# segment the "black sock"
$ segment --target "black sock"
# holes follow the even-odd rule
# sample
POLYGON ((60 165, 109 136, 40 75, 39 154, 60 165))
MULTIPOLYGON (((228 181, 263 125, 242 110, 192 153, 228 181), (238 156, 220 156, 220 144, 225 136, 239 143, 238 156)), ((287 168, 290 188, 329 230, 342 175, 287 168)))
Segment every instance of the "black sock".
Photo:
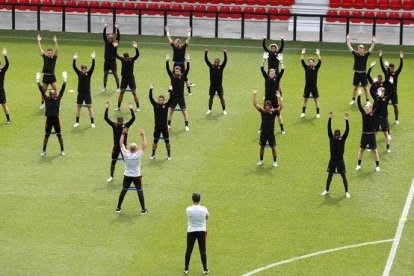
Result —
POLYGON ((44 100, 41 100, 41 104, 44 104, 44 100))
POLYGON ((225 110, 225 105, 222 105, 222 108, 224 112, 225 110))
POLYGON ((320 108, 319 107, 317 108, 316 109, 317 114, 319 114, 320 108))
POLYGON ((171 120, 168 120, 167 124, 170 126, 171 126, 171 120))
POLYGON ((263 161, 263 156, 264 155, 260 154, 260 161, 263 161))
POLYGON ((10 115, 8 114, 6 114, 6 117, 7 121, 10 121, 10 115))
POLYGON ((136 107, 139 108, 139 102, 137 100, 136 105, 136 107))
POLYGON ((155 150, 152 150, 152 156, 155 156, 155 150))
POLYGON ((61 151, 64 151, 64 145, 62 144, 60 145, 61 151))
POLYGON ((208 103, 210 104, 208 106, 210 107, 208 107, 210 111, 211 109, 212 111, 212 103, 208 103))
POLYGON ((191 94, 191 87, 189 85, 187 88, 189 94, 191 94))
POLYGON ((361 165, 362 161, 363 160, 358 160, 358 165, 361 165))
POLYGON ((352 100, 355 101, 355 97, 352 97, 352 100))
POLYGON ((379 167, 379 161, 375 161, 376 165, 376 167, 379 167))
POLYGON ((170 157, 171 155, 170 151, 171 150, 167 149, 167 156, 170 157))
POLYGON ((138 194, 139 201, 141 206, 142 210, 146 210, 145 206, 144 195, 142 190, 141 190, 137 192, 138 194))
POLYGON ((91 123, 92 124, 94 124, 94 117, 92 117, 91 119, 90 117, 91 123))
POLYGON ((189 127, 188 126, 188 121, 185 121, 185 126, 189 127))
POLYGON ((79 117, 76 117, 76 123, 79 123, 79 117))
POLYGON ((122 107, 121 106, 121 102, 118 102, 118 108, 122 107))
POLYGON ((282 132, 284 131, 284 127, 283 124, 280 124, 280 128, 282 132))
POLYGON ((390 147, 390 145, 388 143, 386 146, 386 149, 389 149, 390 147))
POLYGON ((302 113, 305 113, 306 109, 306 107, 302 107, 302 113))
POLYGON ((43 145, 43 151, 46 151, 46 145, 43 145))
POLYGON ((277 156, 273 156, 273 161, 276 162, 277 160, 277 156))

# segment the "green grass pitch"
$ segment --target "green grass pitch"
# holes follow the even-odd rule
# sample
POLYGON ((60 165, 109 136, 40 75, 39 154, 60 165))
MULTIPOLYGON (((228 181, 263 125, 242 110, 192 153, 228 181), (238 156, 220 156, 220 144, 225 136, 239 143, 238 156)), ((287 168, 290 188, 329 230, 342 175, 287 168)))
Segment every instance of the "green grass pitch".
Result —
MULTIPOLYGON (((149 161, 150 150, 146 152, 142 165, 146 202, 151 213, 141 217, 136 193, 128 192, 121 216, 114 213, 122 181, 123 164, 118 161, 114 182, 107 185, 113 132, 103 119, 105 100, 111 101, 110 116, 114 121, 117 95, 113 78, 109 77, 107 92, 101 93, 103 70, 103 45, 100 34, 57 34, 61 46, 56 69, 59 87, 61 83, 61 70, 69 71, 67 90, 62 102, 61 116, 66 156, 61 158, 56 137, 50 137, 47 157, 41 159, 40 154, 44 131, 44 112, 38 110, 40 96, 35 81, 35 73, 41 70, 42 61, 36 49, 35 32, 15 31, 0 31, 1 47, 8 47, 11 65, 6 75, 5 87, 12 120, 11 126, 6 126, 4 115, 0 112, 0 275, 181 275, 183 270, 186 230, 185 207, 190 205, 191 193, 198 190, 202 196, 202 204, 207 206, 211 215, 208 225, 208 261, 211 275, 239 275, 269 264, 319 251, 373 241, 393 239, 413 176, 414 167, 413 82, 412 73, 414 69, 412 47, 401 47, 406 52, 404 67, 399 81, 400 125, 391 124, 392 153, 386 154, 382 134, 377 135, 382 171, 376 174, 372 157, 366 153, 361 172, 355 171, 361 128, 361 117, 356 107, 350 107, 353 58, 344 44, 307 43, 286 41, 285 56, 286 71, 282 79, 284 98, 283 114, 287 134, 282 136, 277 125, 278 168, 271 167, 271 151, 266 149, 263 167, 257 168, 259 114, 252 105, 252 89, 257 87, 262 96, 264 83, 259 69, 262 55, 261 41, 193 38, 188 51, 192 57, 190 80, 196 84, 191 97, 186 96, 191 130, 185 133, 182 115, 175 112, 171 131, 172 161, 166 161, 164 143, 160 141, 156 160, 149 161), (320 196, 325 184, 329 149, 326 128, 328 111, 336 112, 332 127, 344 129, 343 112, 350 112, 350 131, 345 154, 351 198, 344 198, 342 182, 339 176, 334 177, 329 198, 320 196), (77 87, 77 79, 71 67, 72 55, 79 51, 78 64, 90 64, 90 52, 97 52, 96 70, 93 76, 92 92, 97 128, 90 129, 87 111, 82 109, 79 128, 74 129, 76 93, 67 92, 77 87), (300 50, 304 46, 311 54, 316 47, 320 48, 323 61, 319 74, 319 84, 322 118, 316 120, 313 101, 308 102, 307 118, 300 118, 304 80, 304 74, 300 62, 300 50), (224 73, 224 86, 228 115, 222 116, 218 98, 214 103, 212 116, 206 116, 209 78, 202 51, 207 44, 210 48, 209 58, 222 57, 221 47, 228 46, 228 64, 224 73)), ((294 262, 266 270, 262 275, 381 275, 391 247, 390 242, 340 251, 294 262)), ((172 51, 164 37, 122 36, 119 52, 133 52, 130 42, 137 39, 141 55, 134 67, 142 110, 132 128, 129 141, 138 141, 137 128, 145 129, 150 148, 152 140, 153 111, 148 99, 148 84, 155 82, 154 95, 165 94, 168 84, 164 55, 172 51)), ((414 272, 413 257, 414 237, 413 214, 411 209, 393 267, 392 275, 408 275, 414 272)), ((397 64, 400 47, 377 45, 369 61, 378 60, 377 49, 383 49, 385 58, 397 64)), ((192 275, 199 275, 202 269, 196 245, 189 270, 192 275)), ((52 44, 53 33, 42 32, 44 49, 52 44)), ((129 118, 126 106, 133 97, 127 93, 121 110, 129 118)), ((390 122, 395 118, 390 106, 390 122)), ((373 72, 380 73, 379 63, 373 72)))

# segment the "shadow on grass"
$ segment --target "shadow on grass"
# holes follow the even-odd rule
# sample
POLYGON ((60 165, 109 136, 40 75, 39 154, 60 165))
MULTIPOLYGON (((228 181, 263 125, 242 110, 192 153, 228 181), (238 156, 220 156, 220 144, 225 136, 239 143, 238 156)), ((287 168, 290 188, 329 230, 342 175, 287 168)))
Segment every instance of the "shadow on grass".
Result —
POLYGON ((88 127, 78 127, 76 128, 72 127, 70 131, 71 134, 79 134, 83 136, 85 132, 86 131, 90 129, 92 129, 88 124, 88 127))
MULTIPOLYGON (((49 164, 53 162, 56 158, 61 157, 60 154, 51 155, 47 153, 46 156, 40 156, 40 158, 38 162, 39 163, 45 163, 49 164)), ((64 158, 63 156, 62 158, 64 158)))
POLYGON ((205 119, 208 121, 214 121, 218 120, 218 118, 223 116, 225 116, 221 114, 223 113, 214 113, 214 112, 208 115, 205 115, 205 119))
POLYGON ((341 207, 340 202, 345 199, 345 197, 343 193, 341 196, 331 197, 329 193, 328 195, 324 196, 324 200, 321 204, 321 205, 325 205, 341 207))
POLYGON ((166 156, 160 156, 156 155, 155 159, 151 160, 150 161, 148 164, 149 167, 156 167, 160 168, 164 167, 164 165, 167 161, 166 156))
POLYGON ((140 208, 137 206, 135 209, 131 208, 130 209, 125 211, 123 209, 122 212, 120 214, 116 214, 114 210, 114 218, 110 221, 113 223, 132 223, 141 216, 140 212, 140 208))
POLYGON ((303 117, 305 118, 301 118, 294 123, 295 126, 301 124, 310 124, 314 125, 316 121, 320 121, 322 119, 318 119, 315 117, 309 118, 307 117, 303 117))

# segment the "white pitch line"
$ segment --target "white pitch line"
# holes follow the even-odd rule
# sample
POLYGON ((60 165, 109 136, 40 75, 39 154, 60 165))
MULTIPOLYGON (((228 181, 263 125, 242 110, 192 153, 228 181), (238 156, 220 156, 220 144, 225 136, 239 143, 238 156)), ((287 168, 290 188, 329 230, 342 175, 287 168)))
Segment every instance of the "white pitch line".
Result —
POLYGON ((340 247, 326 250, 312 253, 300 256, 298 256, 278 262, 270 264, 266 266, 261 267, 246 273, 242 275, 244 276, 250 276, 269 269, 275 267, 300 260, 318 256, 334 252, 361 247, 378 244, 391 242, 395 240, 393 239, 389 239, 387 240, 383 240, 368 242, 357 244, 340 247))
POLYGON ((386 265, 383 272, 383 276, 388 276, 391 270, 393 263, 399 244, 405 224, 406 219, 408 215, 411 204, 414 194, 414 179, 413 179, 410 190, 407 197, 405 204, 396 232, 393 244, 392 245, 388 258, 386 265))

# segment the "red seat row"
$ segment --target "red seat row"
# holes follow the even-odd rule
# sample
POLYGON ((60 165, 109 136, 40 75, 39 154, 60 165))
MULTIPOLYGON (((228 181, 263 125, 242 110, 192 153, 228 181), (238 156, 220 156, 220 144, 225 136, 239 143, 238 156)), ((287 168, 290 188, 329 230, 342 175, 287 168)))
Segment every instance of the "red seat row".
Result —
POLYGON ((347 21, 347 17, 352 17, 349 22, 356 23, 365 23, 369 24, 373 23, 373 18, 376 18, 376 24, 386 24, 384 23, 392 24, 400 24, 400 18, 404 19, 403 24, 408 25, 413 24, 413 16, 411 12, 404 12, 400 13, 393 11, 388 13, 384 11, 380 11, 376 12, 372 11, 363 11, 355 10, 351 12, 347 10, 340 10, 339 12, 335 10, 328 10, 327 15, 326 22, 339 22, 343 23, 347 21))
POLYGON ((389 10, 387 9, 396 10, 401 10, 399 9, 408 10, 414 10, 414 0, 329 0, 329 8, 343 8, 350 9, 348 8, 361 9, 370 9, 389 10))
MULTIPOLYGON (((186 3, 193 4, 197 3, 202 4, 214 4, 235 5, 249 5, 254 6, 256 5, 261 6, 265 6, 269 5, 274 6, 285 6, 289 7, 294 4, 294 0, 186 0, 182 1, 172 0, 144 0, 145 1, 156 2, 176 2, 174 3, 180 2, 181 4, 186 3)), ((140 1, 143 2, 142 0, 140 1)))

